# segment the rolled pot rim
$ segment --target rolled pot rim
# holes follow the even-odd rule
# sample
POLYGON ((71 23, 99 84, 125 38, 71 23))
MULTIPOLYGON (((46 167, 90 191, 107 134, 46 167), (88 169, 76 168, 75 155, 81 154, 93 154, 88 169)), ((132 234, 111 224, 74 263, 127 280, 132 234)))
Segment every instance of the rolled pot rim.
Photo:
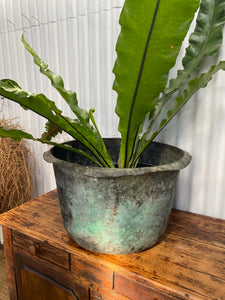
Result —
POLYGON ((70 162, 60 159, 56 157, 52 154, 52 150, 58 146, 55 146, 48 150, 49 151, 44 152, 43 156, 44 160, 48 162, 61 167, 73 169, 74 171, 79 172, 87 176, 96 177, 116 177, 127 176, 142 175, 155 172, 175 171, 179 171, 189 165, 192 159, 191 155, 187 152, 177 147, 162 143, 156 142, 152 142, 154 143, 161 144, 176 150, 182 151, 182 155, 179 159, 174 161, 167 164, 158 165, 154 166, 149 166, 133 168, 106 168, 95 166, 82 165, 74 162, 70 162))

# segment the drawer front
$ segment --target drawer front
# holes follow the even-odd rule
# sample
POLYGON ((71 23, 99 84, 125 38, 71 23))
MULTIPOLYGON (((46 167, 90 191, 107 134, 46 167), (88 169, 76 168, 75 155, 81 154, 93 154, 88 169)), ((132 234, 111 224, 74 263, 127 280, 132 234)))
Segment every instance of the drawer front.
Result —
POLYGON ((78 257, 74 255, 71 255, 71 270, 79 281, 90 286, 92 286, 105 287, 112 291, 113 283, 113 271, 110 270, 101 265, 96 265, 83 260, 78 257))
POLYGON ((40 242, 34 239, 22 234, 15 232, 13 232, 13 245, 14 245, 23 249, 27 251, 30 255, 35 256, 37 256, 57 265, 66 269, 69 269, 69 254, 61 250, 49 245, 46 243, 40 242))
POLYGON ((160 300, 179 299, 171 295, 162 293, 159 291, 146 285, 130 279, 121 275, 117 274, 115 274, 114 287, 115 291, 120 294, 126 297, 128 297, 128 299, 137 300, 143 299, 148 300, 160 300))
POLYGON ((111 291, 107 289, 103 288, 99 288, 96 290, 91 290, 90 295, 90 300, 129 300, 129 298, 125 297, 120 295, 114 291, 111 291))

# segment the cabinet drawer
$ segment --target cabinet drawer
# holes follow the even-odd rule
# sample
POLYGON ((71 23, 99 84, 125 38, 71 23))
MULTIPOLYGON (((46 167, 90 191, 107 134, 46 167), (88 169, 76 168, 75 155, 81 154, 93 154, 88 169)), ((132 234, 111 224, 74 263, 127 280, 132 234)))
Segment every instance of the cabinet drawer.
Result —
POLYGON ((14 232, 13 233, 13 245, 14 245, 23 249, 27 251, 30 255, 39 257, 57 265, 66 269, 69 269, 69 254, 66 252, 49 245, 46 243, 40 242, 28 236, 14 232))
POLYGON ((75 255, 71 255, 71 270, 79 281, 90 286, 106 287, 107 289, 112 290, 113 286, 113 272, 102 265, 99 265, 88 262, 75 255))
POLYGON ((168 294, 165 294, 151 287, 146 285, 130 279, 119 274, 115 274, 114 287, 115 291, 120 294, 129 298, 129 299, 136 300, 143 299, 150 300, 152 299, 157 300, 161 300, 178 299, 178 298, 168 294))

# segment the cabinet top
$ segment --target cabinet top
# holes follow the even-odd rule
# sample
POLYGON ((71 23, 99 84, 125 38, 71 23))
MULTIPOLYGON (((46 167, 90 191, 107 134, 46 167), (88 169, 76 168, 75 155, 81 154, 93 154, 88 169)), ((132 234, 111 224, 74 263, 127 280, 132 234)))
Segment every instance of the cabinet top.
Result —
POLYGON ((172 210, 168 227, 166 232, 159 244, 148 250, 140 253, 128 255, 107 255, 95 253, 84 249, 71 240, 64 228, 62 221, 56 189, 30 201, 12 210, 0 215, 0 224, 17 232, 18 232, 67 252, 90 263, 103 265, 108 268, 123 275, 128 276, 132 279, 144 284, 150 285, 156 288, 163 289, 175 295, 180 295, 181 299, 224 299, 225 273, 224 265, 225 263, 225 220, 218 219, 186 212, 176 210, 172 210))

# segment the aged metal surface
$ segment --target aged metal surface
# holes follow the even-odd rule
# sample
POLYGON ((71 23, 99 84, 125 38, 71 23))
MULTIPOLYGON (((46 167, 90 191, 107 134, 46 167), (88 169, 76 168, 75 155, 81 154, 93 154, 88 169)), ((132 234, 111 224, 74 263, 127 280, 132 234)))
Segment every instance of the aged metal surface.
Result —
MULTIPOLYGON (((87 249, 98 252, 110 254, 123 254, 139 252, 149 248, 156 244, 160 240, 166 229, 174 197, 176 181, 178 176, 179 170, 187 165, 190 162, 191 156, 179 149, 158 143, 153 143, 146 151, 141 161, 142 164, 150 165, 152 167, 143 167, 135 169, 106 169, 90 166, 84 160, 83 165, 78 165, 77 162, 82 163, 81 159, 70 153, 66 153, 60 149, 53 149, 45 154, 45 159, 50 162, 53 162, 61 209, 64 225, 68 233, 78 244, 87 249)), ((106 143, 110 150, 115 156, 115 161, 119 146, 119 139, 107 139, 106 143)))

